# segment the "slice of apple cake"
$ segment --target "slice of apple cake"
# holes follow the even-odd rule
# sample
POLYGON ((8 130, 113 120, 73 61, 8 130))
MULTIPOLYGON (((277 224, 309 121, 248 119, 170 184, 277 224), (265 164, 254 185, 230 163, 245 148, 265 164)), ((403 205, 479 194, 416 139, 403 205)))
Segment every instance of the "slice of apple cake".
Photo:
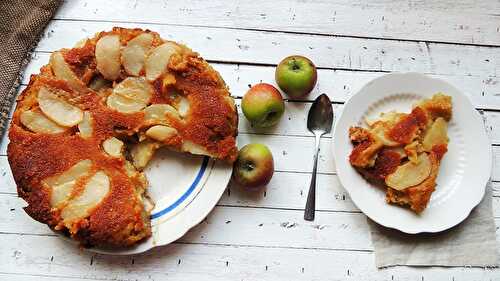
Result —
POLYGON ((409 114, 394 112, 382 113, 377 120, 365 120, 369 128, 357 127, 350 127, 349 136, 354 146, 349 158, 351 164, 367 180, 386 189, 386 202, 408 207, 416 213, 422 212, 426 207, 435 188, 441 159, 447 151, 448 138, 447 133, 447 125, 452 115, 452 105, 450 96, 439 93, 429 99, 425 99, 417 103, 409 114))
POLYGON ((8 157, 19 194, 29 205, 24 209, 31 217, 78 240, 83 245, 129 246, 151 235, 149 214, 151 207, 145 196, 146 180, 141 171, 153 156, 155 150, 163 146, 177 151, 204 155, 232 163, 237 155, 235 140, 237 133, 237 110, 223 79, 199 55, 183 45, 162 39, 157 33, 139 29, 114 28, 109 32, 100 32, 90 39, 83 40, 73 48, 60 50, 53 53, 48 64, 42 67, 39 74, 31 76, 30 83, 20 96, 12 120, 9 135, 8 157))

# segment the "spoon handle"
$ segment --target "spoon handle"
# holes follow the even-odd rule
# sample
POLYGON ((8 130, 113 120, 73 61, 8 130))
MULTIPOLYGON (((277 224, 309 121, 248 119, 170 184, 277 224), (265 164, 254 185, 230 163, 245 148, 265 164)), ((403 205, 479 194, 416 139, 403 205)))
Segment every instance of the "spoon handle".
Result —
POLYGON ((313 221, 315 216, 315 200, 316 180, 317 166, 319 151, 321 134, 315 134, 315 148, 314 163, 310 185, 307 199, 305 208, 304 219, 308 221, 313 221))

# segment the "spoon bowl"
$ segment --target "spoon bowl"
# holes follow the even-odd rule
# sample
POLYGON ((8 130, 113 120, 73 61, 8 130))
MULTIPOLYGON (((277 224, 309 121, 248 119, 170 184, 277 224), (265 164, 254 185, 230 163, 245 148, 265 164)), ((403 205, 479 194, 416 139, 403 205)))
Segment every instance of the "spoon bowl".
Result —
POLYGON ((315 134, 315 132, 322 132, 322 134, 328 133, 331 131, 332 125, 334 118, 332 105, 330 100, 326 94, 321 94, 314 102, 311 107, 308 114, 307 125, 308 130, 315 134))

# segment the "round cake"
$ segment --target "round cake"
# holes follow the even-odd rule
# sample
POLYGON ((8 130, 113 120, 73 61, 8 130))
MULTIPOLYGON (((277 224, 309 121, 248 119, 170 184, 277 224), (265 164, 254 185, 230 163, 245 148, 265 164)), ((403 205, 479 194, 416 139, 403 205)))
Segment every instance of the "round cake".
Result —
POLYGON ((82 40, 73 49, 62 49, 53 53, 48 64, 42 67, 39 74, 31 76, 30 83, 20 96, 13 116, 9 133, 8 157, 19 195, 29 204, 24 210, 33 218, 77 240, 84 246, 129 246, 151 235, 150 212, 153 206, 146 194, 147 182, 142 170, 153 156, 155 150, 161 147, 188 153, 204 155, 231 163, 237 158, 236 140, 238 119, 236 107, 222 78, 204 59, 184 45, 162 39, 157 33, 139 29, 113 28, 113 31, 97 33, 93 38, 82 40))

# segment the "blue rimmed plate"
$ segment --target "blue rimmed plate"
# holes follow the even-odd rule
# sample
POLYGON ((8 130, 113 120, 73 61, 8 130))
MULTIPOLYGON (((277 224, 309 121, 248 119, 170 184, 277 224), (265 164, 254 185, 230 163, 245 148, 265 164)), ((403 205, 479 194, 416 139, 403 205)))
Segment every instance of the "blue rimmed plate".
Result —
POLYGON ((145 171, 149 184, 148 193, 156 205, 151 213, 152 236, 148 239, 131 248, 125 249, 91 248, 90 251, 106 254, 119 255, 124 255, 140 253, 155 247, 168 244, 182 237, 186 232, 204 219, 214 207, 222 195, 230 179, 232 171, 232 166, 206 157, 174 152, 164 149, 159 149, 145 171))

